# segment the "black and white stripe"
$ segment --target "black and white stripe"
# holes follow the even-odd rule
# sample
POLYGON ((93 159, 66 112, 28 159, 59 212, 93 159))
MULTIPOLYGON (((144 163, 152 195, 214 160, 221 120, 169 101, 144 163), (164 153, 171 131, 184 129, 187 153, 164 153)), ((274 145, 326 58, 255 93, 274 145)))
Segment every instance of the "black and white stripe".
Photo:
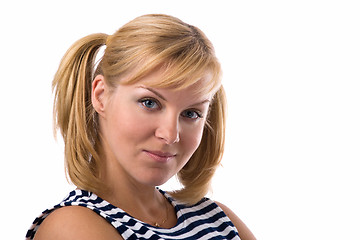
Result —
POLYGON ((33 239, 38 228, 44 219, 54 210, 66 206, 81 206, 89 208, 107 220, 112 226, 116 228, 120 235, 125 239, 173 239, 180 240, 201 239, 205 240, 214 239, 240 239, 236 229, 230 220, 216 203, 207 198, 202 199, 199 203, 191 206, 187 206, 170 197, 166 192, 159 190, 168 200, 174 206, 178 219, 177 223, 173 228, 167 229, 159 228, 140 221, 132 217, 121 209, 117 208, 93 193, 82 190, 75 190, 70 192, 68 196, 59 204, 50 209, 45 210, 33 223, 32 227, 27 231, 26 239, 33 239))

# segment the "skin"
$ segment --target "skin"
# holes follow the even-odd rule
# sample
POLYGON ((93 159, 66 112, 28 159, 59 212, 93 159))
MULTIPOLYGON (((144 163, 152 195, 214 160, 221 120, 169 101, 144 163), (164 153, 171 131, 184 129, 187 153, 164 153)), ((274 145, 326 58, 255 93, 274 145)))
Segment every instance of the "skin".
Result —
MULTIPOLYGON (((120 85, 115 89, 110 89, 102 75, 96 76, 92 86, 92 103, 99 116, 100 131, 102 151, 100 155, 104 160, 100 170, 100 177, 108 187, 107 191, 97 192, 96 194, 116 206, 124 210, 134 217, 150 224, 168 219, 161 227, 170 228, 176 225, 177 220, 175 212, 171 204, 154 187, 164 183, 177 173, 187 162, 200 143, 211 98, 213 93, 205 94, 199 94, 197 89, 201 88, 209 81, 210 77, 206 75, 194 85, 184 89, 178 90, 148 87, 155 81, 161 77, 161 70, 156 70, 137 83, 130 85, 120 85)), ((48 216, 40 226, 35 239, 119 239, 119 235, 114 228, 102 218, 88 209, 76 206, 59 208, 48 216)), ((255 239, 243 222, 227 207, 218 203, 233 222, 241 234, 241 239, 255 239)))

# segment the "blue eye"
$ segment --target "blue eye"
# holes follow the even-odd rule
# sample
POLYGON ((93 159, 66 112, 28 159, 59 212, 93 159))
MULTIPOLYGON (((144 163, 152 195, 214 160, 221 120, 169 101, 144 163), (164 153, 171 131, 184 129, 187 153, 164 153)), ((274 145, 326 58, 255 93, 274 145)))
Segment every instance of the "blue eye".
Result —
POLYGON ((199 118, 202 118, 202 116, 199 112, 192 110, 187 110, 183 112, 182 115, 182 116, 190 119, 195 120, 199 118))
POLYGON ((150 99, 143 99, 139 101, 143 106, 147 108, 152 110, 155 109, 159 108, 160 107, 156 100, 150 99))

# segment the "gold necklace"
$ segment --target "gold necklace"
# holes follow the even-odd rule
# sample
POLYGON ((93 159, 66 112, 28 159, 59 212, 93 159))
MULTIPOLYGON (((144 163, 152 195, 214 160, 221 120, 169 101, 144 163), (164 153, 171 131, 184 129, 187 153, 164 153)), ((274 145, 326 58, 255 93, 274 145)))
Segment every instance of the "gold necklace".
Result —
POLYGON ((161 226, 167 221, 168 217, 168 206, 167 202, 165 202, 166 210, 166 217, 160 224, 157 222, 154 223, 155 228, 156 227, 160 227, 161 226))

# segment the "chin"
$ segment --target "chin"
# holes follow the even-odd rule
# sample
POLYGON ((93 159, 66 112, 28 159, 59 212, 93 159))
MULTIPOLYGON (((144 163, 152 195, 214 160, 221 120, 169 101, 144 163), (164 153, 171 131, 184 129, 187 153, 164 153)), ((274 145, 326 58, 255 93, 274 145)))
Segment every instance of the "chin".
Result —
POLYGON ((154 187, 159 186, 160 186, 166 183, 169 179, 164 179, 166 180, 161 179, 163 180, 155 180, 150 183, 151 186, 156 186, 154 187))
POLYGON ((165 184, 171 177, 167 176, 163 176, 158 175, 154 176, 148 176, 147 178, 143 178, 139 181, 146 185, 151 186, 159 186, 165 184))

